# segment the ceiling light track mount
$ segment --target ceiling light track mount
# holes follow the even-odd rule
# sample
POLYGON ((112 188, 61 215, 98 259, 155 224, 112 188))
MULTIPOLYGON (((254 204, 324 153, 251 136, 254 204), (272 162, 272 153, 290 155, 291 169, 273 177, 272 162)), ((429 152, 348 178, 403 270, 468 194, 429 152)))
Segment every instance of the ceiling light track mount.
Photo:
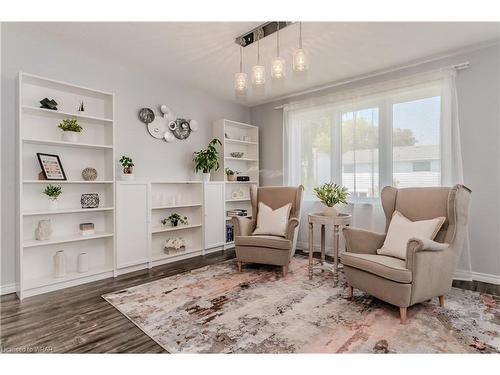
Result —
POLYGON ((235 43, 242 47, 246 47, 266 37, 275 33, 279 30, 281 30, 290 25, 294 23, 289 21, 273 21, 264 23, 253 29, 239 36, 235 39, 235 43))

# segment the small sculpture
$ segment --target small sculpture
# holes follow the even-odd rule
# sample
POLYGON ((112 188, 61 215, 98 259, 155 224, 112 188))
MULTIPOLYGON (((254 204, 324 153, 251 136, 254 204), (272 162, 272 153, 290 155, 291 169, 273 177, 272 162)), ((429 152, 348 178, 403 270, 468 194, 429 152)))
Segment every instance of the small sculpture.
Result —
POLYGON ((85 110, 84 105, 84 103, 85 102, 81 101, 78 108, 78 112, 84 112, 85 110))
POLYGON ((57 110, 57 107, 58 103, 53 99, 52 99, 45 98, 40 101, 41 106, 39 107, 42 108, 52 110, 57 110))
POLYGON ((36 229, 35 230, 35 239, 41 241, 50 239, 50 238, 52 234, 51 222, 48 218, 47 220, 40 220, 36 229))

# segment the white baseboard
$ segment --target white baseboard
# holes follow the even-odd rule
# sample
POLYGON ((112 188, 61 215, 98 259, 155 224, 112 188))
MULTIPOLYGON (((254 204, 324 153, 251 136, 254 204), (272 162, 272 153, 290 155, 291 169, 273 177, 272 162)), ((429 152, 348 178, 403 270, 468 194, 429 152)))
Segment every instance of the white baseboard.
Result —
POLYGON ((499 285, 500 285, 500 275, 485 274, 485 273, 472 272, 472 279, 478 281, 499 285))
POLYGON ((11 283, 9 284, 1 285, 0 288, 0 295, 10 294, 11 293, 15 293, 16 291, 16 283, 11 283))

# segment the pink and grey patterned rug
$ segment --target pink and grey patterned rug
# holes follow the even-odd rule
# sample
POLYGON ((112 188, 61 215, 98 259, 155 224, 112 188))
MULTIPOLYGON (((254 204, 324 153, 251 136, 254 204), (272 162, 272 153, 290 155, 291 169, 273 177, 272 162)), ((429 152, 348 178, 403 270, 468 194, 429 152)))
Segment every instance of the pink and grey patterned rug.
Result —
POLYGON ((352 300, 345 299, 345 282, 341 274, 338 288, 333 287, 333 279, 329 273, 317 273, 311 281, 307 278, 307 260, 297 257, 292 261, 288 277, 282 278, 277 268, 258 265, 246 267, 243 273, 237 273, 234 260, 212 265, 103 296, 111 304, 170 353, 442 353, 500 353, 500 298, 455 288, 446 297, 446 308, 440 308, 436 300, 409 308, 407 325, 400 325, 398 309, 357 290, 352 300))

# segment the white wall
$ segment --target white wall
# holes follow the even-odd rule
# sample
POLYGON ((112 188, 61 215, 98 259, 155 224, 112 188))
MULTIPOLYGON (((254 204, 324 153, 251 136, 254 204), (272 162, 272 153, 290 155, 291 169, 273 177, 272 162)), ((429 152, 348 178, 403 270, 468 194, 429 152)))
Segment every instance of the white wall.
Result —
MULTIPOLYGON (((500 134, 499 113, 500 99, 499 91, 500 79, 500 47, 498 44, 445 58, 409 69, 344 86, 295 97, 291 100, 298 100, 359 86, 405 75, 469 61, 471 68, 458 72, 457 85, 465 184, 473 190, 470 216, 470 231, 472 271, 478 273, 473 276, 479 280, 500 282, 500 134)), ((251 111, 251 122, 260 126, 261 141, 260 146, 260 156, 262 172, 261 181, 263 185, 282 185, 282 111, 273 108, 290 100, 288 99, 253 107, 251 111)))
MULTIPOLYGON (((192 171, 192 152, 205 146, 211 136, 211 123, 218 118, 227 118, 244 122, 249 122, 249 109, 211 96, 195 89, 183 86, 178 83, 167 81, 140 68, 127 66, 125 61, 114 61, 98 56, 93 56, 73 45, 56 43, 43 35, 29 35, 24 33, 22 24, 13 24, 3 23, 1 33, 1 87, 2 91, 1 126, 2 153, 1 158, 2 191, 1 274, 1 285, 5 286, 14 282, 15 278, 14 210, 15 190, 15 113, 16 107, 15 96, 16 78, 19 71, 31 73, 115 93, 116 157, 125 154, 132 156, 136 165, 134 171, 137 179, 189 179, 194 178, 192 171), (186 140, 169 143, 154 139, 148 134, 144 124, 137 119, 138 109, 142 107, 155 107, 159 104, 166 104, 180 117, 197 119, 201 129, 186 140)), ((121 171, 117 162, 117 173, 121 171)), ((163 48, 159 53, 169 49, 163 48)))

